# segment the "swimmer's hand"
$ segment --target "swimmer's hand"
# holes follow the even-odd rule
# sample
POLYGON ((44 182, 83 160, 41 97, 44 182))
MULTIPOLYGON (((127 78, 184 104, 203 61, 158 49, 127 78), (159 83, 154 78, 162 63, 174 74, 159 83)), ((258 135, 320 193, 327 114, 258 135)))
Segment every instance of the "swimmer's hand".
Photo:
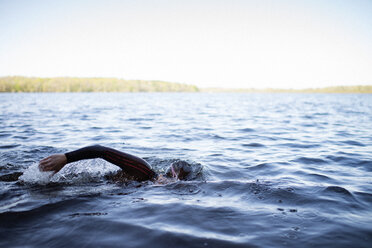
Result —
POLYGON ((63 154, 55 154, 43 159, 39 162, 39 169, 42 171, 54 171, 54 173, 56 173, 62 169, 66 164, 67 163, 67 159, 65 155, 63 154))

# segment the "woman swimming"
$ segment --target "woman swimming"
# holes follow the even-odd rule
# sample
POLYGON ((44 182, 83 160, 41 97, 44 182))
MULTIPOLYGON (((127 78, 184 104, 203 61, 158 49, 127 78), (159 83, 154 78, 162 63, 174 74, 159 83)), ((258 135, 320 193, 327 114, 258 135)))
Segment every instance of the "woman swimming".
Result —
POLYGON ((161 173, 159 175, 152 170, 150 165, 144 160, 140 158, 111 148, 98 145, 93 145, 63 154, 55 154, 43 159, 39 163, 39 167, 41 171, 53 171, 56 173, 62 169, 66 164, 85 159, 101 158, 121 168, 123 172, 131 178, 131 179, 139 181, 152 180, 161 182, 165 180, 165 177, 184 180, 190 172, 189 168, 186 167, 187 163, 180 161, 171 164, 164 177, 161 173))

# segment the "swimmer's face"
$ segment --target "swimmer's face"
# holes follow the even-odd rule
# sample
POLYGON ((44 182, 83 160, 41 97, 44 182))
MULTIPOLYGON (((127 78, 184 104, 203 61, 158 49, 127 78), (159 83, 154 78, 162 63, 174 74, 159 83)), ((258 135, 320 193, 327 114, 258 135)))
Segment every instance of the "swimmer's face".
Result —
POLYGON ((188 175, 189 175, 191 171, 189 167, 190 167, 190 165, 183 161, 178 161, 173 163, 172 163, 170 167, 168 169, 166 173, 167 178, 168 177, 171 177, 176 179, 185 180, 188 175))

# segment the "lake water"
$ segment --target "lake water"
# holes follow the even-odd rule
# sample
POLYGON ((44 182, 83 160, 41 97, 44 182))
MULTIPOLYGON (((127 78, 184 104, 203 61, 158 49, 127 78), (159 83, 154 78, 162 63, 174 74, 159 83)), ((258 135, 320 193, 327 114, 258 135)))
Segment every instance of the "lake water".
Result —
POLYGON ((50 94, 0 94, 0 247, 245 247, 371 247, 372 239, 372 95, 324 94, 218 94, 196 93, 54 93, 50 94), (115 173, 116 167, 102 160, 85 160, 70 164, 53 176, 37 171, 37 162, 48 155, 65 152, 93 144, 101 144, 139 156, 147 160, 157 172, 162 173, 174 160, 183 160, 196 167, 202 167, 202 172, 189 181, 179 181, 161 185, 151 182, 117 182, 105 176, 115 173), (25 173, 17 180, 20 173, 25 173))

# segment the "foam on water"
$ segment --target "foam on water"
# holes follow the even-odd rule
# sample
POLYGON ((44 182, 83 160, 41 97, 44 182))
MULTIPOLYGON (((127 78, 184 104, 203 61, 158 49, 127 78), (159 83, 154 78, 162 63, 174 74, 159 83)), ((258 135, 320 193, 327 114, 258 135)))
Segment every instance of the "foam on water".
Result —
POLYGON ((18 177, 21 182, 32 184, 39 184, 44 185, 50 183, 53 176, 53 172, 43 172, 39 170, 38 163, 33 163, 24 171, 22 176, 18 177))
POLYGON ((92 160, 84 160, 68 164, 62 169, 58 173, 50 172, 46 172, 40 171, 38 167, 38 163, 34 163, 27 168, 24 172, 22 176, 18 179, 24 183, 33 184, 45 185, 49 183, 70 183, 74 184, 79 183, 90 182, 102 180, 104 176, 109 174, 114 173, 119 170, 118 167, 105 161, 101 159, 96 159, 92 160))

